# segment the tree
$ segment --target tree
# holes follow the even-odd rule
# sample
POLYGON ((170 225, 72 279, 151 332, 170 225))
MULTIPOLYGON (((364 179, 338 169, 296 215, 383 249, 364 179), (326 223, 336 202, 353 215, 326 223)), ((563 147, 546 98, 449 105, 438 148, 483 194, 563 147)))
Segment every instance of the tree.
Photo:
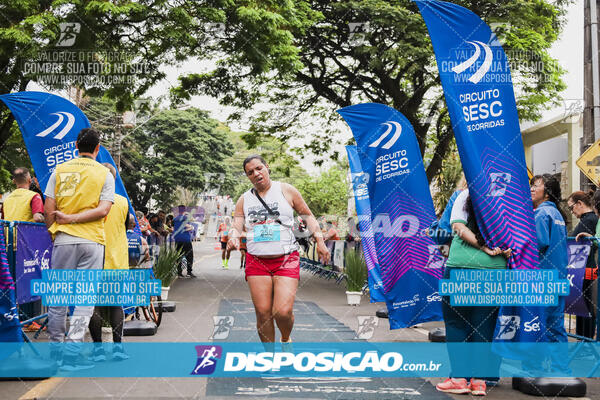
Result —
POLYGON ((194 108, 184 110, 164 110, 153 117, 151 122, 138 129, 134 129, 124 140, 124 154, 122 168, 122 175, 125 187, 136 209, 148 205, 151 199, 160 207, 169 208, 176 197, 176 187, 182 187, 197 193, 205 188, 205 173, 222 173, 224 169, 224 159, 232 154, 231 144, 222 130, 217 129, 218 122, 208 117, 208 113, 194 108))
POLYGON ((328 215, 345 216, 347 212, 349 194, 347 178, 348 169, 337 163, 328 170, 315 177, 306 177, 295 183, 296 187, 301 193, 308 206, 315 216, 328 215))
MULTIPOLYGON (((24 91, 30 81, 39 82, 49 89, 60 89, 75 85, 92 94, 106 94, 117 101, 117 109, 121 112, 130 108, 132 102, 166 74, 158 67, 185 59, 189 48, 198 45, 191 34, 198 29, 199 18, 215 18, 219 11, 194 1, 184 1, 179 4, 166 0, 144 0, 111 2, 96 0, 76 0, 72 1, 54 0, 12 0, 1 4, 0 33, 0 92, 24 91), (107 79, 116 76, 124 79, 107 79)), ((4 146, 11 134, 14 119, 10 113, 3 111, 0 115, 0 151, 6 153, 4 146)))
MULTIPOLYGON (((291 127, 305 124, 306 117, 322 117, 322 126, 318 137, 304 147, 322 155, 328 154, 337 132, 335 109, 361 102, 377 102, 389 105, 403 113, 414 127, 422 153, 428 165, 427 174, 429 181, 438 173, 451 146, 453 135, 445 107, 431 43, 423 20, 414 2, 407 0, 361 0, 347 1, 301 0, 272 3, 232 1, 223 4, 219 21, 227 27, 211 45, 202 48, 203 52, 217 60, 216 67, 205 73, 194 73, 180 78, 180 87, 172 91, 175 102, 197 93, 218 96, 222 104, 236 106, 241 110, 232 117, 241 118, 251 105, 267 103, 276 106, 252 119, 251 132, 257 137, 276 134, 284 140, 299 133, 291 127), (364 28, 357 37, 356 26, 364 28)), ((542 110, 556 104, 564 87, 561 77, 564 72, 547 51, 560 33, 568 0, 462 0, 455 2, 475 12, 487 22, 500 24, 497 33, 503 41, 517 85, 517 102, 521 119, 534 120, 540 117, 542 110)))
POLYGON ((233 185, 224 187, 230 191, 224 191, 224 194, 229 194, 234 199, 238 199, 240 195, 252 187, 250 182, 245 175, 242 168, 243 162, 246 157, 256 154, 261 155, 269 165, 271 172, 271 179, 281 181, 294 185, 301 180, 308 177, 307 173, 293 156, 288 154, 289 146, 284 142, 278 138, 270 137, 263 138, 259 143, 254 142, 255 136, 242 132, 235 132, 229 131, 228 136, 233 145, 234 152, 225 162, 229 169, 233 181, 233 185))
MULTIPOLYGON (((30 160, 22 137, 15 122, 11 129, 13 133, 5 145, 6 150, 0 160, 0 194, 14 189, 15 188, 12 182, 12 173, 15 168, 20 167, 26 167, 34 174, 30 160)), ((40 188, 43 190, 46 188, 40 188)))

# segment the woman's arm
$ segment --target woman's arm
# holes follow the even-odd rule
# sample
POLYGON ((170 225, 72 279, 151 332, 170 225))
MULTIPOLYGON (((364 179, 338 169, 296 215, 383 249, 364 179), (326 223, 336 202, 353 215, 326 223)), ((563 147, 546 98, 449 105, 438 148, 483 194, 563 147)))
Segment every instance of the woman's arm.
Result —
POLYGON ((508 257, 511 253, 510 249, 503 251, 498 247, 491 249, 486 246, 480 246, 478 242, 475 234, 463 223, 459 222, 455 222, 452 226, 454 231, 463 241, 472 246, 483 251, 487 254, 491 256, 495 256, 501 254, 503 254, 508 257))
POLYGON ((291 185, 282 183, 282 190, 286 199, 291 200, 291 206, 301 217, 305 221, 310 232, 312 232, 314 238, 317 244, 317 251, 321 260, 326 264, 329 262, 330 257, 330 253, 325 244, 323 238, 323 234, 320 229, 317 221, 299 191, 291 185))

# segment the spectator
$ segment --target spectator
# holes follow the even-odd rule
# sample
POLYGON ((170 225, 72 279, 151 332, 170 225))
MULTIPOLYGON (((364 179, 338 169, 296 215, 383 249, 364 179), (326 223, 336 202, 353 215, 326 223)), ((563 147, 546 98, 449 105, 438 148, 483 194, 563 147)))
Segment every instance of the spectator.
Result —
MULTIPOLYGON (((85 128, 79 133, 76 141, 79 157, 58 165, 50 177, 45 191, 46 199, 45 205, 46 223, 54 241, 53 245, 52 262, 53 269, 76 269, 80 270, 99 269, 103 266, 105 239, 104 219, 108 214, 114 201, 115 181, 110 171, 95 160, 99 150, 100 137, 98 132, 90 128, 85 128)), ((93 312, 93 306, 75 306, 70 321, 70 328, 65 338, 67 309, 66 305, 48 308, 48 331, 51 343, 67 342, 61 355, 60 347, 52 346, 52 357, 59 361, 63 358, 62 368, 69 371, 91 368, 95 365, 80 354, 81 343, 93 312)))
MULTIPOLYGON (((36 188, 27 168, 20 167, 13 170, 13 182, 17 188, 6 197, 4 201, 3 214, 2 218, 9 221, 44 222, 44 207, 41 195, 30 188, 36 188)), ((42 313, 41 299, 36 301, 31 302, 20 305, 19 310, 25 320, 33 317, 42 313)), ((40 325, 34 321, 22 328, 26 331, 36 331, 40 329, 40 325)))
MULTIPOLYGON (((127 199, 119 194, 115 194, 114 203, 107 216, 105 223, 106 247, 105 245, 104 270, 128 269, 129 265, 127 230, 129 214, 129 205, 127 199)), ((130 358, 126 354, 121 344, 123 332, 124 311, 121 305, 117 306, 96 306, 89 324, 89 328, 92 339, 95 344, 92 359, 96 362, 106 361, 106 357, 102 343, 102 328, 104 320, 107 319, 112 329, 113 343, 112 359, 120 361, 130 358)), ((111 173, 116 180, 116 169, 109 163, 102 163, 111 173)))
POLYGON ((4 199, 3 210, 3 219, 11 221, 44 222, 44 208, 42 199, 40 195, 34 191, 30 190, 32 183, 32 179, 29 170, 24 167, 18 167, 13 172, 13 183, 18 187, 4 199))
POLYGON ((159 228, 160 223, 158 215, 151 212, 148 216, 149 223, 150 227, 151 237, 151 245, 158 246, 162 245, 161 236, 158 230, 159 228))
POLYGON ((33 191, 39 194, 42 199, 42 201, 44 201, 43 196, 43 192, 40 187, 39 184, 37 177, 32 177, 32 181, 30 185, 29 190, 33 191))
MULTIPOLYGON (((459 194, 453 206, 450 221, 455 232, 446 266, 444 279, 449 279, 451 270, 468 269, 478 269, 482 270, 499 269, 505 269, 507 265, 506 259, 511 255, 510 249, 503 251, 499 248, 490 249, 485 243, 476 221, 469 191, 465 190, 459 194)), ((446 343, 465 342, 492 342, 499 308, 494 306, 479 306, 475 307, 461 306, 451 306, 449 296, 444 296, 442 300, 442 309, 446 331, 446 343)), ((435 386, 438 391, 457 394, 486 395, 485 377, 471 377, 469 382, 463 377, 454 375, 435 386)), ((490 350, 476 354, 465 354, 457 351, 450 345, 448 351, 452 371, 458 371, 462 365, 466 365, 472 357, 488 360, 489 365, 499 370, 501 359, 490 350)))
POLYGON ((156 230, 159 236, 159 245, 161 245, 165 243, 166 236, 168 235, 168 231, 165 229, 166 221, 166 215, 165 211, 159 209, 158 214, 158 221, 152 228, 156 230))
POLYGON ((194 229, 190 222, 186 209, 185 205, 179 205, 178 208, 179 215, 173 220, 174 224, 174 237, 176 248, 183 252, 183 256, 177 264, 178 272, 178 276, 182 277, 183 276, 181 263, 183 262, 183 257, 185 257, 187 264, 187 276, 192 278, 196 276, 192 273, 193 267, 193 247, 192 242, 194 229))
POLYGON ((136 215, 140 229, 142 235, 146 236, 150 236, 151 234, 149 222, 146 217, 143 211, 136 211, 136 215))
MULTIPOLYGON (((535 175, 531 180, 531 198, 533 205, 538 249, 539 253, 539 268, 558 271, 559 279, 567 279, 566 270, 568 262, 567 247, 567 234, 565 220, 558 206, 561 200, 560 182, 550 174, 535 175)), ((548 354, 538 352, 533 349, 528 353, 528 357, 522 361, 522 369, 533 377, 544 376, 547 372, 547 367, 550 367, 551 373, 566 377, 572 375, 569 366, 567 343, 568 339, 564 325, 564 318, 565 296, 560 296, 557 305, 544 307, 540 313, 539 322, 544 329, 537 341, 544 342, 563 343, 565 346, 553 347, 553 351, 548 354), (549 358, 550 363, 546 362, 545 358, 549 358)), ((548 382, 548 378, 530 378, 533 386, 538 387, 543 381, 548 382)), ((517 384, 518 389, 523 385, 517 384)))
POLYGON ((128 243, 128 263, 130 268, 135 268, 139 266, 141 262, 149 261, 150 258, 148 244, 146 240, 142 235, 135 232, 135 220, 130 213, 128 221, 128 228, 126 232, 128 243))
POLYGON ((349 217, 347 220, 347 225, 348 229, 345 240, 346 244, 348 248, 352 247, 353 248, 358 247, 358 243, 360 242, 360 234, 358 228, 358 224, 355 222, 353 217, 349 217))
POLYGON ((453 205, 457 197, 462 191, 467 189, 466 179, 463 172, 457 184, 456 189, 449 199, 443 212, 439 220, 433 221, 427 231, 427 233, 437 245, 438 244, 443 255, 447 257, 447 247, 443 245, 449 245, 452 240, 452 229, 450 221, 453 205))
MULTIPOLYGON (((570 235, 576 237, 581 233, 587 233, 594 236, 599 217, 593 211, 590 196, 582 191, 576 191, 570 195, 567 201, 567 206, 574 216, 579 219, 579 222, 570 235)), ((596 246, 592 246, 591 251, 587 260, 585 275, 582 287, 582 293, 586 305, 591 314, 594 315, 595 309, 592 300, 593 297, 592 290, 593 283, 597 276, 596 251, 596 246)), ((589 318, 580 316, 576 316, 576 334, 592 338, 594 337, 596 329, 594 317, 589 318)))

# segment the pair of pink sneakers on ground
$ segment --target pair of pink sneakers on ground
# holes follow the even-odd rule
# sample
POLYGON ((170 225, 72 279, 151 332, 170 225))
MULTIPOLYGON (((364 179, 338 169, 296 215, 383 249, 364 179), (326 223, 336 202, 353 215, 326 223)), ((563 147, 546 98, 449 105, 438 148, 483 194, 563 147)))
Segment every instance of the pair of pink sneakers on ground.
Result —
POLYGON ((465 378, 448 378, 443 382, 436 385, 436 390, 443 392, 457 394, 469 394, 477 396, 486 396, 486 384, 484 380, 476 379, 472 378, 469 383, 465 378))

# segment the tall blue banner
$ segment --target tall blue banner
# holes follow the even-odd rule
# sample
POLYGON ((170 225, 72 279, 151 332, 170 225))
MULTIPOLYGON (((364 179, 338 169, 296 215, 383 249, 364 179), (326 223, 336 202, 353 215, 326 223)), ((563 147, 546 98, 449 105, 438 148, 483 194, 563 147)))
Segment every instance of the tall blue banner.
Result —
MULTIPOLYGON (((512 248, 513 254, 509 261, 509 268, 538 268, 538 254, 535 224, 523 146, 508 60, 501 45, 486 23, 469 10, 449 2, 416 0, 429 31, 460 157, 468 184, 477 222, 489 248, 512 248)), ((495 339, 500 342, 517 341, 538 341, 541 335, 541 331, 520 329, 519 323, 529 321, 543 311, 509 307, 503 307, 500 312, 495 339)))
POLYGON ((350 169, 356 208, 363 252, 368 271, 368 282, 371 302, 385 302, 382 283, 380 275, 380 269, 377 258, 371 222, 371 209, 369 197, 369 193, 367 187, 368 179, 366 174, 362 169, 356 146, 346 146, 350 169))
POLYGON ((30 288, 32 279, 42 279, 42 270, 49 269, 53 245, 51 237, 45 225, 38 225, 24 223, 16 224, 17 236, 17 242, 15 264, 17 303, 22 304, 37 300, 40 296, 32 296, 30 288))
MULTIPOLYGON (((4 227, 0 227, 0 343, 7 342, 23 342, 22 334, 15 298, 15 288, 14 281, 11 275, 7 257, 5 233, 4 227)), ((4 358, 13 352, 0 346, 0 359, 4 358)))
POLYGON ((360 163, 368 178, 367 187, 370 201, 375 248, 385 295, 391 329, 403 328, 427 321, 441 320, 441 298, 438 294, 438 284, 443 272, 444 260, 437 246, 428 235, 423 234, 435 218, 434 209, 419 147, 413 128, 407 119, 396 110, 382 104, 366 103, 348 107, 338 110, 351 129, 356 140, 360 163))
MULTIPOLYGON (((50 93, 28 91, 1 95, 0 99, 8 106, 19 126, 40 187, 44 192, 50 176, 58 164, 77 157, 78 153, 75 144, 77 136, 82 129, 91 127, 89 121, 83 112, 74 104, 68 100, 50 93)), ((116 188, 116 193, 126 197, 130 205, 130 212, 135 214, 117 169, 116 188)), ((107 150, 102 145, 96 160, 101 163, 107 162, 115 166, 113 159, 107 150)))

